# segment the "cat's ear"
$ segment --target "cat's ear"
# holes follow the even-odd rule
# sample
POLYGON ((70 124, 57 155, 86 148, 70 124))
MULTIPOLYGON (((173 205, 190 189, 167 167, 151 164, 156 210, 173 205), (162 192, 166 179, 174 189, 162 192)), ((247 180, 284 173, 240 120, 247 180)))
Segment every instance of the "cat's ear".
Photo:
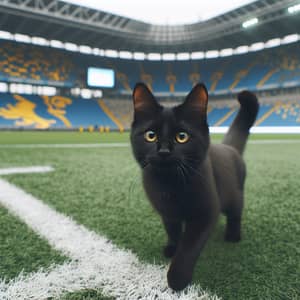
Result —
POLYGON ((149 113, 158 109, 160 105, 157 102, 155 98, 147 86, 143 83, 137 83, 133 91, 133 95, 134 111, 136 112, 140 112, 149 113))
POLYGON ((200 117, 206 118, 207 111, 208 97, 208 93, 206 87, 203 83, 199 83, 195 85, 191 91, 187 96, 183 104, 183 105, 186 109, 194 111, 195 113, 199 113, 200 117))

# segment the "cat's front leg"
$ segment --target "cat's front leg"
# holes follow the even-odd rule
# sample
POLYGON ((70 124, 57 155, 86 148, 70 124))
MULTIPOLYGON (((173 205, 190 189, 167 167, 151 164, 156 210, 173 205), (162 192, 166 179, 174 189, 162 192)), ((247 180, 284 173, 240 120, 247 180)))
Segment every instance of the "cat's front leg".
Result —
POLYGON ((165 229, 167 233, 168 237, 167 245, 164 247, 163 251, 165 258, 169 258, 173 257, 176 251, 182 232, 182 222, 178 220, 171 220, 165 217, 162 217, 162 219, 165 229))
POLYGON ((168 283, 171 288, 177 291, 184 289, 192 280, 193 271, 198 257, 209 236, 212 226, 214 222, 207 220, 204 222, 198 221, 194 221, 186 222, 185 230, 180 241, 175 255, 172 260, 168 273, 168 283))

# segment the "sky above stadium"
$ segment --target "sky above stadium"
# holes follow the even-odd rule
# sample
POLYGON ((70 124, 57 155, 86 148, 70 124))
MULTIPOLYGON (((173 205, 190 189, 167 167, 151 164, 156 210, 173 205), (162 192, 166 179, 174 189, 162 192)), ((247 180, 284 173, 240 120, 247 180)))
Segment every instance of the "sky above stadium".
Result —
POLYGON ((64 0, 64 1, 108 12, 119 15, 154 24, 174 25, 179 24, 188 24, 209 19, 247 4, 256 1, 246 0, 211 0, 207 1, 191 0, 178 1, 170 0, 152 0, 148 1, 136 0, 64 0))

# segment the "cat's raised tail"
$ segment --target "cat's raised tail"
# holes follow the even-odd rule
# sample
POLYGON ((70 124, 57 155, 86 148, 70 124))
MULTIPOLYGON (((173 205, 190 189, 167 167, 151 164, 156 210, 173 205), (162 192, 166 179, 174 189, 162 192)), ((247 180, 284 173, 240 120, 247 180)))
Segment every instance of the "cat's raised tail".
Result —
POLYGON ((242 155, 248 138, 250 128, 254 123, 256 119, 259 108, 259 104, 256 95, 249 91, 243 91, 238 94, 238 100, 240 104, 240 109, 237 115, 224 138, 223 143, 231 146, 238 150, 238 151, 242 155))

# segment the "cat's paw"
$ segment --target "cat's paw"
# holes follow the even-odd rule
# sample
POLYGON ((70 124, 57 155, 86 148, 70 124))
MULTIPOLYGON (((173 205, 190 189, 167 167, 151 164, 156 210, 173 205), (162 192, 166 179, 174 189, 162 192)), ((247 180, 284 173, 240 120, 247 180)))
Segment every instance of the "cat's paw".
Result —
POLYGON ((163 249, 163 253, 166 258, 172 258, 175 254, 177 247, 177 246, 173 244, 170 244, 166 245, 163 249))
POLYGON ((228 230, 225 234, 225 241, 235 243, 240 241, 241 240, 241 236, 240 232, 228 232, 228 230))
POLYGON ((187 287, 191 282, 192 280, 192 274, 191 272, 187 272, 183 269, 178 268, 174 267, 171 265, 167 275, 168 283, 169 287, 176 291, 180 291, 187 287))

